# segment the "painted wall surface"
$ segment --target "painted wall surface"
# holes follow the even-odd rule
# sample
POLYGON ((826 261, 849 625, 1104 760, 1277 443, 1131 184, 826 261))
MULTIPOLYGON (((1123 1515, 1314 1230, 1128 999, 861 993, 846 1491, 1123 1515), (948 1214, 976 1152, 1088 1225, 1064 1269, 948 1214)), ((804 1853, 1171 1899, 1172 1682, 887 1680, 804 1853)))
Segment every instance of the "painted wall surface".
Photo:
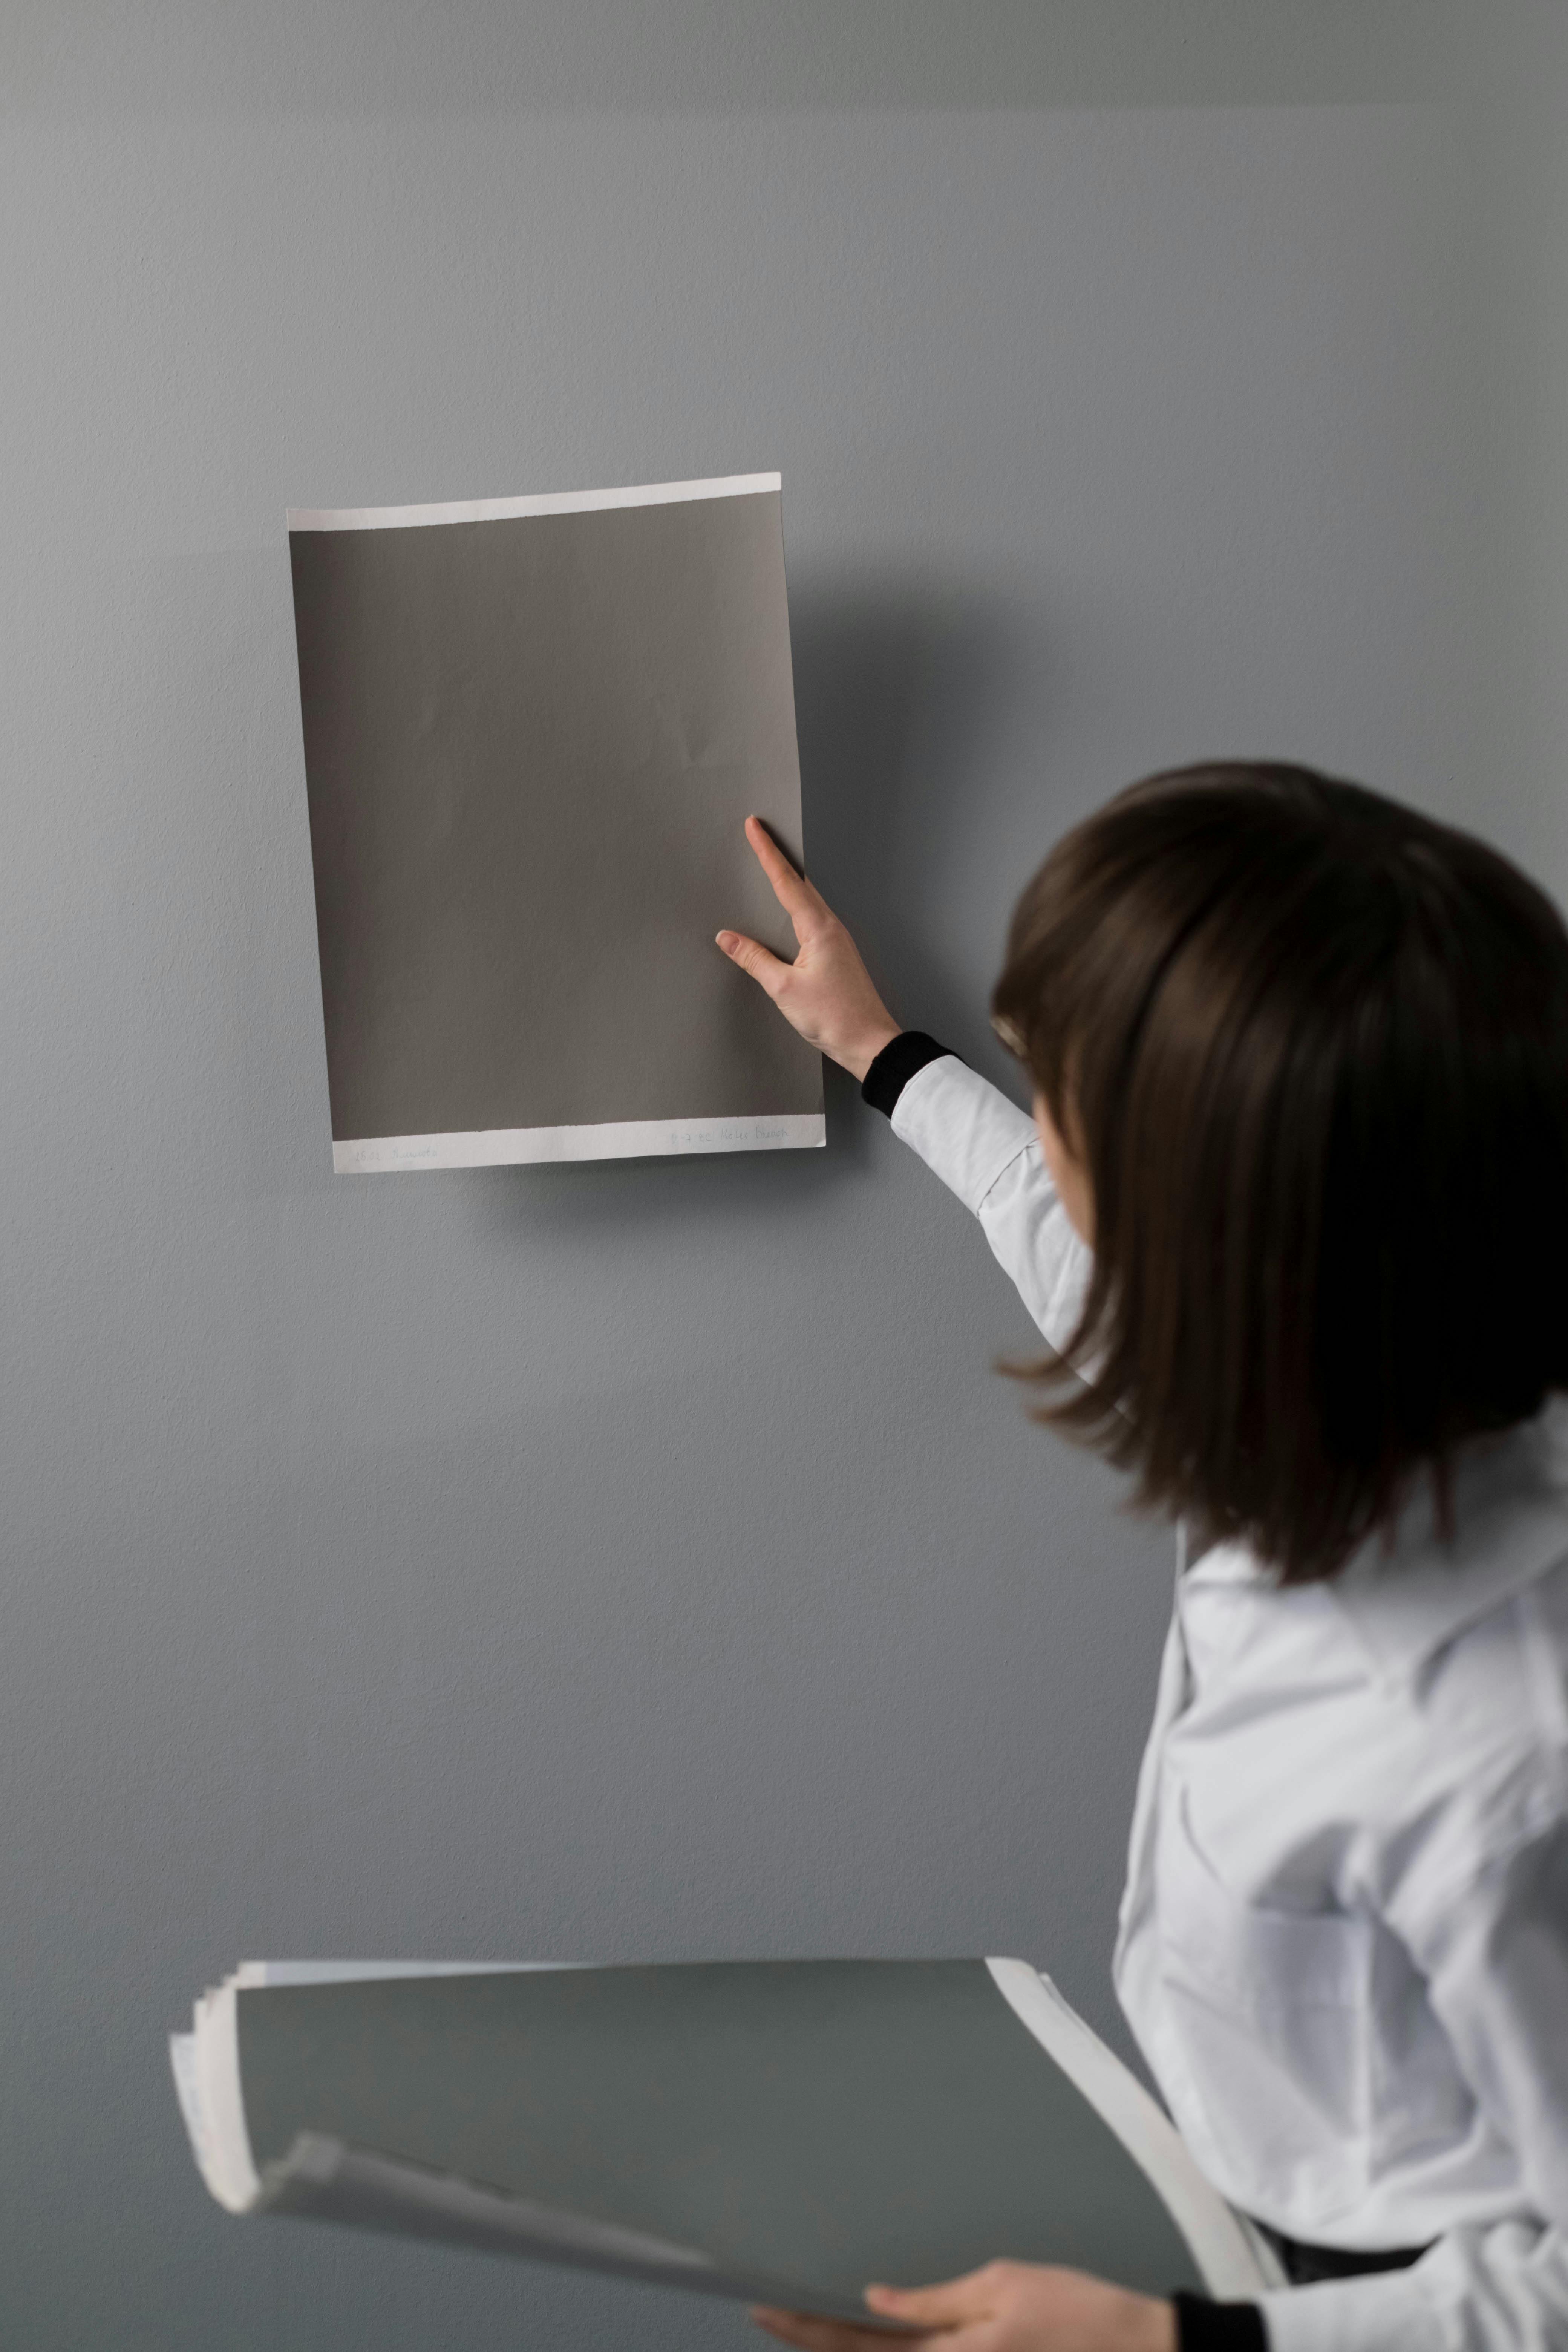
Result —
POLYGON ((1489 830, 1560 890, 1568 883, 1563 781, 1568 178, 1551 126, 1551 17, 1498 6, 1478 62, 1464 9, 1416 5, 758 5, 97 6, 11 0, 0 27, 0 732, 5 785, 0 1654, 0 2336, 32 2352, 741 2345, 737 2314, 560 2273, 222 2218, 198 2186, 171 2098, 162 2037, 200 1985, 243 1955, 657 1956, 1012 1951, 1040 1961, 1123 2050, 1106 1971, 1127 1815, 1169 1591, 1168 1542, 1121 1515, 1111 1480, 1030 1426, 992 1362, 1032 1334, 976 1229, 835 1073, 826 1154, 334 1181, 331 1177, 283 509, 417 501, 783 468, 809 860, 903 1013, 1005 1077, 984 1005, 1015 891, 1066 823, 1144 769, 1205 754, 1279 753, 1338 768, 1489 830))

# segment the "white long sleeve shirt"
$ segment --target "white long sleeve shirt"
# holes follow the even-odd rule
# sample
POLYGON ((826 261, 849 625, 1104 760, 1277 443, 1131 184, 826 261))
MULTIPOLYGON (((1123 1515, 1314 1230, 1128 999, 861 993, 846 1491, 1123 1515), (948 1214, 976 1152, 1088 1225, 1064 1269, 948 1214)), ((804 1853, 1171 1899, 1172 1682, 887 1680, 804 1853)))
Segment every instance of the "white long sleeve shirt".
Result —
MULTIPOLYGON (((1215 2185, 1237 2206, 1299 2240, 1356 2252, 1432 2244, 1414 2267, 1269 2294, 1260 2302, 1274 2352, 1568 2352, 1568 1486, 1563 1473, 1564 1415, 1556 1407, 1540 1421, 1473 1450, 1456 1479, 1456 1538, 1441 1541, 1426 1500, 1406 1511, 1392 1550, 1371 1543, 1332 1583, 1281 1590, 1245 1546, 1225 1544, 1181 1573, 1135 1807, 1114 1964, 1117 1992, 1179 2127, 1215 2185)), ((893 1111, 894 1129, 974 1213, 1049 1343, 1071 1333, 1091 1264, 1051 1185, 1030 1118, 951 1055, 909 1079, 893 1111)), ((1472 1265, 1433 1270, 1436 1281, 1487 1280, 1483 1236, 1472 1265)))

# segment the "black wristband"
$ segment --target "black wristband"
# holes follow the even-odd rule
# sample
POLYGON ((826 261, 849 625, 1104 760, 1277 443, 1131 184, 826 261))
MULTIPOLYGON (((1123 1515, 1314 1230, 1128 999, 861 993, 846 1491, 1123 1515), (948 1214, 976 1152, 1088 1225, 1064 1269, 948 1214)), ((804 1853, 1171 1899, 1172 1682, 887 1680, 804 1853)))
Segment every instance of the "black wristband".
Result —
POLYGON ((865 1075, 861 1088, 863 1100, 890 1118, 905 1084, 928 1064, 947 1055, 950 1050, 925 1033, 911 1030, 900 1033, 874 1057, 865 1075))
POLYGON ((1219 2302, 1186 2292, 1177 2292, 1172 2298, 1175 2309, 1178 2352, 1268 2352, 1268 2337, 1260 2310, 1255 2304, 1219 2302))

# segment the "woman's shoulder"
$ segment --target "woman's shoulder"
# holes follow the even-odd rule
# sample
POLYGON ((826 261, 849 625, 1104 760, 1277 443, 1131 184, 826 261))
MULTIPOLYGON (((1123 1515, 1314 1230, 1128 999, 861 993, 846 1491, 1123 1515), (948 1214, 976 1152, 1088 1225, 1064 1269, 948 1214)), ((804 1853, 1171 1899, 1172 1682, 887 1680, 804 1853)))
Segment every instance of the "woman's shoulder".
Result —
POLYGON ((1512 1854, 1568 1825, 1568 1490, 1554 1466, 1565 1426, 1556 1414, 1515 1433, 1467 1465, 1456 1493, 1453 1526, 1445 1530, 1439 1512, 1404 1531, 1403 1540, 1381 1559, 1358 1562, 1333 1589, 1335 1612, 1366 1663, 1388 1738, 1384 1806, 1361 1859, 1384 1906, 1426 1917, 1447 1908, 1512 1854))
MULTIPOLYGON (((1477 1654, 1508 1648, 1505 1628, 1529 1613, 1529 1596, 1544 1592, 1568 1561, 1568 1400, 1533 1420, 1468 1446, 1453 1470, 1446 1495, 1434 1480, 1424 1480, 1409 1497, 1392 1541, 1381 1536, 1369 1539, 1330 1587, 1339 1614, 1381 1682, 1415 1696, 1440 1680, 1445 1661, 1458 1649, 1477 1654)), ((1551 1624, 1537 1639, 1551 1640, 1551 1624)))

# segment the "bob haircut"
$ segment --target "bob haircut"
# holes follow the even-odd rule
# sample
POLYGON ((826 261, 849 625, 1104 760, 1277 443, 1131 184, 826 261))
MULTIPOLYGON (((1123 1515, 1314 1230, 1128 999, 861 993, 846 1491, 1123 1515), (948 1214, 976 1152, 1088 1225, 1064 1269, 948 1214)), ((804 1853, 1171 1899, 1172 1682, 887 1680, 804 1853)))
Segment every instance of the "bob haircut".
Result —
POLYGON ((1418 1476, 1433 1477, 1439 1526, 1449 1528, 1455 1449, 1533 1415, 1568 1380, 1568 930, 1543 893, 1483 843, 1358 786, 1292 766, 1225 762, 1160 773, 1129 789, 1061 840, 1024 893, 1014 917, 993 1014, 1093 1190, 1094 1269, 1080 1320, 1064 1355, 1022 1371, 1047 1388, 1039 1415, 1136 1474, 1138 1502, 1192 1515, 1212 1538, 1245 1538, 1287 1584, 1331 1577, 1374 1530, 1387 1538, 1418 1476))

